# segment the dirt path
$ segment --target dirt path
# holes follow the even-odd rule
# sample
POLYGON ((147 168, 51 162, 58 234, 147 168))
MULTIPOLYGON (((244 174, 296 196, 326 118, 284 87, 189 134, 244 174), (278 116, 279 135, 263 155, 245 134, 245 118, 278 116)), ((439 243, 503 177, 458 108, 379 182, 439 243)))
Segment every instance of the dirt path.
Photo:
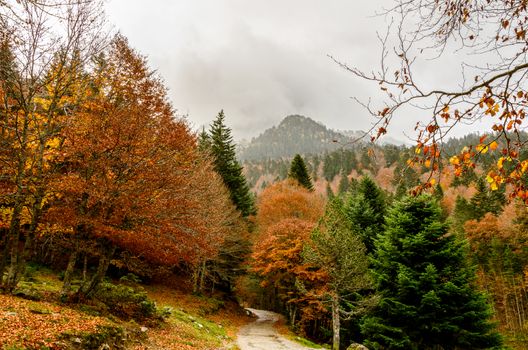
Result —
POLYGON ((238 335, 237 343, 241 350, 306 350, 311 349, 291 341, 278 334, 278 332, 273 328, 273 324, 279 320, 280 316, 274 312, 252 309, 247 309, 258 317, 257 320, 243 327, 240 331, 238 335))

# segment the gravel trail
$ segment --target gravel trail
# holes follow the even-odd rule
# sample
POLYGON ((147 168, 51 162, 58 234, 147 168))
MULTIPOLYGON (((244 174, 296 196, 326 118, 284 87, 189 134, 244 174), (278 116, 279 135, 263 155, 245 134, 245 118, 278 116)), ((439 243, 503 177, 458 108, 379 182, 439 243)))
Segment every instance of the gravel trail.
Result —
POLYGON ((237 338, 237 343, 241 350, 310 350, 314 348, 305 347, 287 339, 282 336, 274 329, 273 324, 280 319, 280 315, 273 312, 248 308, 248 310, 253 313, 258 317, 257 320, 243 327, 240 331, 237 338))

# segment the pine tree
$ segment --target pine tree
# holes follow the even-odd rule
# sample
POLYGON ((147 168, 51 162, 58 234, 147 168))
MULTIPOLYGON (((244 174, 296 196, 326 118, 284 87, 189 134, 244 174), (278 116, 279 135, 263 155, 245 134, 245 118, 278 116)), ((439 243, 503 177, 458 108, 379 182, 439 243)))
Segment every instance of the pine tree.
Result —
POLYGON ((245 217, 255 213, 254 199, 250 192, 245 178, 242 173, 242 168, 236 158, 235 147, 231 134, 231 130, 225 125, 225 116, 223 110, 221 110, 211 126, 209 133, 210 151, 213 157, 215 171, 221 175, 224 183, 229 190, 231 199, 237 208, 242 214, 245 217))
POLYGON ((486 213, 491 213, 496 216, 500 214, 506 201, 505 194, 505 187, 503 186, 495 191, 490 191, 483 178, 478 178, 476 181, 476 189, 477 191, 469 201, 462 197, 457 196, 453 219, 456 231, 460 231, 464 223, 469 220, 480 220, 484 217, 486 213))
POLYGON ((477 193, 470 199, 470 203, 473 209, 473 215, 472 219, 480 220, 488 212, 497 215, 502 212, 502 208, 506 201, 504 193, 505 187, 503 186, 499 189, 495 191, 490 191, 483 178, 477 178, 476 185, 477 193))
POLYGON ((383 192, 374 182, 370 177, 365 176, 360 181, 355 192, 349 199, 346 208, 347 216, 361 236, 369 254, 374 251, 374 241, 378 235, 383 231, 384 219, 386 208, 385 200, 383 192))
POLYGON ((491 312, 484 295, 473 287, 475 276, 475 269, 468 265, 467 246, 454 235, 447 235, 447 225, 441 221, 441 211, 436 201, 428 196, 423 195, 418 197, 407 197, 397 203, 389 212, 386 219, 386 229, 376 242, 376 254, 373 260, 373 270, 378 291, 381 295, 381 299, 375 312, 363 319, 362 331, 366 338, 366 345, 371 349, 485 349, 501 346, 501 338, 494 330, 490 320, 491 312))
POLYGON ((438 201, 442 200, 444 196, 444 192, 439 182, 435 187, 433 193, 433 197, 437 199, 438 201))
POLYGON ((344 173, 343 173, 338 186, 338 193, 340 194, 344 194, 348 192, 350 185, 350 183, 346 174, 344 173))
POLYGON ((326 185, 326 194, 328 199, 330 199, 334 197, 336 195, 333 192, 333 191, 329 182, 327 182, 326 185))
POLYGON ((296 154, 291 164, 290 169, 288 173, 288 177, 295 180, 302 186, 306 188, 311 191, 314 190, 312 182, 303 158, 298 154, 296 154))
POLYGON ((210 152, 211 148, 211 139, 204 127, 198 136, 198 147, 201 152, 205 152, 206 153, 210 152))

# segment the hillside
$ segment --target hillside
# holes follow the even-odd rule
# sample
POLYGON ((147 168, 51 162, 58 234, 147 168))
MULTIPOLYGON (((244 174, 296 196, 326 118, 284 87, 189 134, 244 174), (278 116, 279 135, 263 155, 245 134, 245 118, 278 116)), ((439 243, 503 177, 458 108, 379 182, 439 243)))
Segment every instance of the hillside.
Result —
POLYGON ((343 134, 329 129, 325 126, 307 117, 299 115, 290 115, 283 119, 279 125, 266 130, 257 137, 252 139, 249 143, 243 145, 239 145, 238 156, 240 160, 257 160, 267 158, 275 159, 285 157, 291 157, 298 153, 303 155, 312 154, 319 154, 324 152, 337 150, 341 144, 348 142, 351 138, 343 135, 343 134))

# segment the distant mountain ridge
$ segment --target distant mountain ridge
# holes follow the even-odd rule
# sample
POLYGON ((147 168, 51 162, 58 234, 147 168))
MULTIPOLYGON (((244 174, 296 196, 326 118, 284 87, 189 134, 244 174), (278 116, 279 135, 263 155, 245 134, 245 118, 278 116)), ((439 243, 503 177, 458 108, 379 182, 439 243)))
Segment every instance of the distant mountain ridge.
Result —
POLYGON ((316 154, 337 150, 343 144, 357 137, 362 132, 353 132, 355 137, 346 136, 339 132, 329 129, 321 123, 315 121, 310 118, 299 115, 289 115, 281 121, 279 125, 266 130, 261 134, 253 139, 248 143, 239 144, 238 151, 238 156, 240 160, 256 160, 268 158, 274 159, 285 157, 291 157, 298 153, 303 155, 316 154))

